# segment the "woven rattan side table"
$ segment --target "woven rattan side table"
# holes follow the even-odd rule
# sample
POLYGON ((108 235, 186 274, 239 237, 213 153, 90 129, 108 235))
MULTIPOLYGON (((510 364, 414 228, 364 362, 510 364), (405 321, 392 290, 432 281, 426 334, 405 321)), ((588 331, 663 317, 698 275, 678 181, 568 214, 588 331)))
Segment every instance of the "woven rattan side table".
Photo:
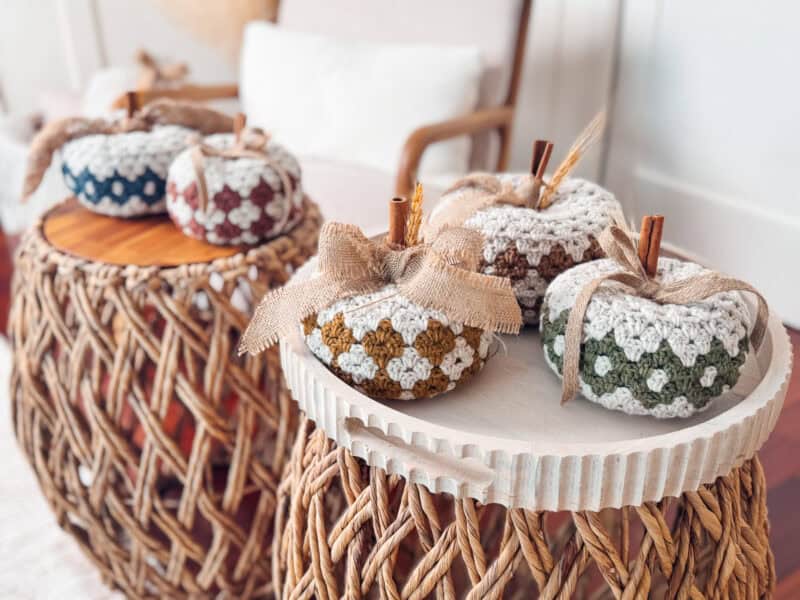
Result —
POLYGON ((274 585, 281 598, 462 598, 766 598, 774 586, 774 564, 769 545, 764 476, 756 453, 775 424, 785 396, 791 361, 789 339, 775 315, 770 318, 768 338, 757 356, 750 359, 737 387, 705 412, 687 420, 662 421, 607 411, 581 399, 561 408, 559 382, 545 366, 537 331, 503 339, 508 350, 495 356, 473 383, 436 399, 409 402, 376 402, 345 385, 310 354, 299 334, 281 342, 282 363, 292 394, 306 415, 279 489, 273 556, 274 585))
POLYGON ((105 580, 131 597, 270 596, 270 541, 278 480, 297 426, 297 412, 284 387, 277 352, 255 357, 236 357, 236 346, 254 302, 270 287, 280 285, 315 252, 321 217, 313 201, 305 201, 305 219, 288 234, 251 249, 215 247, 183 236, 165 216, 123 221, 92 214, 71 201, 53 210, 24 238, 16 257, 9 331, 14 359, 11 394, 15 432, 61 527, 71 534, 99 568, 105 580))

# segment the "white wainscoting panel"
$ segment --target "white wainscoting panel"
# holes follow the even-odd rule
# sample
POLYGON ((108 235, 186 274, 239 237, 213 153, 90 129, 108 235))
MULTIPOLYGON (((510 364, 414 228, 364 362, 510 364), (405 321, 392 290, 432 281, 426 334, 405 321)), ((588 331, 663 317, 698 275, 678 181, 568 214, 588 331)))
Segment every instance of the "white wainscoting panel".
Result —
POLYGON ((800 259, 800 193, 794 176, 800 158, 800 80, 790 75, 796 70, 795 58, 800 52, 800 38, 796 34, 800 5, 784 0, 758 5, 748 2, 690 2, 686 0, 625 0, 622 5, 612 120, 607 146, 605 183, 618 195, 631 217, 638 219, 644 214, 665 213, 665 239, 676 251, 751 282, 765 293, 773 308, 791 325, 800 326, 800 278, 793 264, 800 259))
POLYGON ((638 168, 634 175, 636 196, 641 214, 664 214, 668 234, 666 247, 687 258, 749 282, 764 294, 771 307, 789 325, 800 329, 800 303, 798 299, 798 246, 800 242, 800 219, 784 217, 742 198, 733 198, 681 182, 661 173, 644 168, 638 168))

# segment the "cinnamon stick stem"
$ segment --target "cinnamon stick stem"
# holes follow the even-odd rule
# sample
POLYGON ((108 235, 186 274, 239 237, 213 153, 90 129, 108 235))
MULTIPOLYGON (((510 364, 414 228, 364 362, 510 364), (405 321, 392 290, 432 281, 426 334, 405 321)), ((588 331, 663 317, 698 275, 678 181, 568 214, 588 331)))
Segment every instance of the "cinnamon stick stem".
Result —
POLYGON ((664 218, 661 214, 654 217, 653 227, 650 240, 650 249, 648 253, 648 261, 646 269, 649 275, 653 277, 656 275, 658 267, 658 263, 660 252, 660 247, 663 231, 664 218))
POLYGON ((540 191, 542 186, 544 173, 552 153, 553 146, 552 142, 545 140, 536 140, 533 146, 530 173, 534 176, 534 182, 531 194, 528 200, 528 208, 539 208, 540 191))
POLYGON ((664 217, 661 215, 643 217, 639 238, 638 249, 639 259, 646 273, 650 277, 654 277, 657 272, 659 255, 663 229, 664 217))
POLYGON ((543 156, 536 173, 535 174, 534 181, 536 204, 535 206, 537 210, 543 209, 547 207, 541 205, 541 189, 544 183, 543 178, 553 150, 553 143, 548 141, 543 156))
POLYGON ((236 143, 240 140, 242 132, 246 124, 246 116, 242 113, 236 113, 233 119, 233 130, 235 137, 236 143))
POLYGON ((530 169, 530 173, 535 176, 539 170, 539 166, 543 158, 547 144, 547 140, 535 140, 533 145, 530 169))
POLYGON ((406 224, 408 213, 408 199, 404 197, 394 197, 389 203, 389 229, 388 240, 391 245, 401 246, 405 246, 405 236, 406 224))
POLYGON ((552 154, 553 146, 552 142, 548 141, 542 159, 539 164, 535 177, 540 181, 542 181, 547 167, 552 154))
POLYGON ((642 219, 638 243, 638 254, 639 260, 643 268, 646 270, 647 264, 647 258, 649 250, 650 235, 651 233, 653 224, 651 216, 644 216, 642 219))
POLYGON ((126 109, 128 118, 132 118, 138 107, 138 101, 136 92, 131 91, 126 93, 126 109))

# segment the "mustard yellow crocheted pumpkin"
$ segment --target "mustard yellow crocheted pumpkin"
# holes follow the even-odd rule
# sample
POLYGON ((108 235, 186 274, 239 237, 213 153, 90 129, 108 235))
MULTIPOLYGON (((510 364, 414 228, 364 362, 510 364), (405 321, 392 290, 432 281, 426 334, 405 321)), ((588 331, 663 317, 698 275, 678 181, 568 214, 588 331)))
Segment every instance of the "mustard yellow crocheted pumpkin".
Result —
POLYGON ((432 397, 455 388, 480 370, 487 361, 492 335, 484 330, 449 321, 443 313, 421 307, 399 294, 395 285, 388 285, 375 293, 347 298, 305 319, 303 323, 303 333, 309 349, 339 377, 372 398, 407 400, 432 397))

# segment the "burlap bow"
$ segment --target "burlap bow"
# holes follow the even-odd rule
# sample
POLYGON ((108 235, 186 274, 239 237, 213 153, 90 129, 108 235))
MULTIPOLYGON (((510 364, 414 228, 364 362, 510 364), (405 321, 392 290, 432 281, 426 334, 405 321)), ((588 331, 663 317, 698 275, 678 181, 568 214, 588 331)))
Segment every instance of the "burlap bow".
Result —
MULTIPOLYGON (((268 164, 281 180, 285 196, 291 199, 295 187, 290 176, 280 163, 272 159, 267 150, 270 136, 260 129, 254 128, 249 128, 242 131, 232 146, 222 149, 204 143, 195 137, 196 145, 192 148, 191 155, 192 163, 198 184, 198 192, 199 210, 206 212, 208 205, 208 189, 205 174, 205 157, 213 156, 232 159, 239 158, 253 158, 268 164)), ((277 225, 282 228, 290 216, 290 211, 286 210, 283 222, 277 225)))
POLYGON ((663 304, 687 304, 700 301, 718 293, 732 291, 746 291, 755 295, 758 302, 757 317, 750 336, 754 349, 759 349, 764 337, 768 316, 768 308, 765 300, 759 292, 746 282, 713 272, 709 272, 671 283, 663 283, 656 278, 648 277, 639 259, 637 249, 632 239, 633 235, 617 225, 611 225, 603 231, 598 240, 605 253, 621 267, 621 271, 600 276, 586 284, 578 295, 569 315, 565 333, 562 405, 573 398, 579 389, 579 367, 585 314, 592 297, 598 288, 606 282, 616 282, 623 285, 628 293, 663 304))
POLYGON ((141 48, 136 55, 136 60, 140 67, 140 71, 137 86, 137 90, 149 90, 159 87, 167 87, 177 85, 185 79, 189 72, 188 65, 184 62, 179 62, 168 64, 161 64, 149 53, 141 48))
POLYGON ((511 182, 503 182, 496 176, 486 173, 475 173, 457 180, 443 195, 458 191, 471 191, 475 193, 468 194, 446 210, 440 210, 431 216, 428 225, 429 230, 434 231, 446 226, 459 227, 476 212, 495 205, 504 204, 520 207, 528 206, 530 198, 538 189, 535 180, 532 176, 527 176, 516 191, 511 182))
POLYGON ((317 277, 290 284, 267 294, 258 306, 240 344, 240 352, 258 353, 273 344, 281 337, 296 330, 303 319, 340 299, 375 292, 390 283, 396 284, 400 294, 426 308, 443 312, 449 319, 466 325, 504 333, 518 333, 522 323, 520 310, 508 280, 476 273, 481 256, 482 238, 477 232, 458 228, 443 229, 432 243, 419 245, 400 250, 392 249, 384 243, 370 240, 355 226, 337 223, 325 223, 320 236, 317 277))
POLYGON ((148 131, 157 125, 177 125, 192 129, 204 135, 231 131, 234 122, 231 117, 203 106, 165 99, 160 99, 149 104, 131 117, 113 121, 102 119, 90 119, 78 117, 67 118, 47 124, 32 140, 23 188, 22 200, 27 199, 38 187, 57 150, 70 141, 86 136, 98 134, 106 135, 136 131, 148 131))

